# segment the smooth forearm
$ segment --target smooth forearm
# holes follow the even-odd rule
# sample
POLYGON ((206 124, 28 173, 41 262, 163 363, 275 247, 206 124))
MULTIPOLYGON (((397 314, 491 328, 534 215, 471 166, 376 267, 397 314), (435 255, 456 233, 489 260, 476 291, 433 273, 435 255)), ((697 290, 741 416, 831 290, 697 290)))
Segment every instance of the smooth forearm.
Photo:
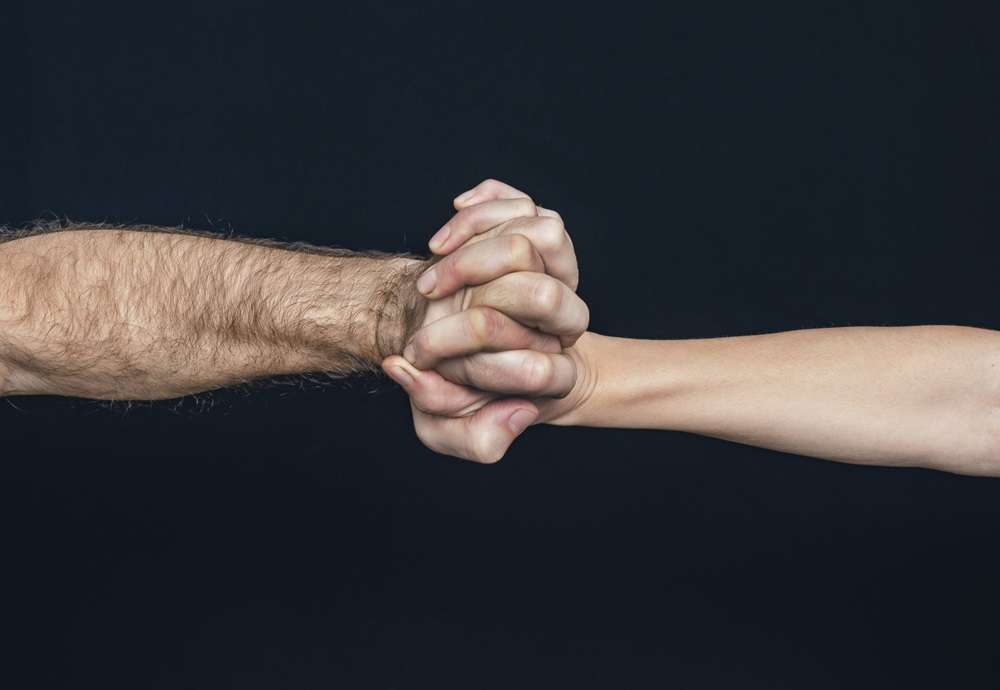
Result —
POLYGON ((671 429, 698 433, 794 453, 850 462, 933 467, 958 472, 995 475, 1000 469, 1000 334, 987 330, 957 327, 910 327, 906 328, 836 328, 707 340, 641 341, 589 335, 585 350, 597 375, 589 398, 566 422, 594 426, 671 429))
POLYGON ((0 244, 0 350, 6 394, 54 394, 109 399, 146 399, 167 398, 271 376, 318 371, 345 373, 375 365, 387 354, 399 350, 418 301, 411 285, 418 261, 311 248, 306 251, 183 233, 85 228, 30 236, 0 244))

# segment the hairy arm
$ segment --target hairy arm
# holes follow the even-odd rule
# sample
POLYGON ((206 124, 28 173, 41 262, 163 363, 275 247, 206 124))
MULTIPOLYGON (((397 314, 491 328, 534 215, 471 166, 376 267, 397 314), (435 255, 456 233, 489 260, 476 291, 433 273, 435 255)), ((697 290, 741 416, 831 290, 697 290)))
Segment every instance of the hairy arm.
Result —
POLYGON ((426 262, 404 257, 222 238, 154 227, 122 228, 80 225, 58 231, 11 236, 0 247, 0 395, 51 394, 106 399, 155 399, 170 398, 270 376, 323 371, 342 375, 361 370, 374 370, 385 356, 401 351, 408 333, 419 319, 422 301, 413 284, 426 262))
POLYGON ((686 431, 794 453, 854 463, 925 467, 967 474, 1000 475, 1000 332, 944 325, 896 328, 835 328, 705 340, 656 341, 628 340, 587 333, 574 348, 580 374, 576 390, 564 401, 553 401, 545 414, 553 423, 605 427, 651 428, 686 431))

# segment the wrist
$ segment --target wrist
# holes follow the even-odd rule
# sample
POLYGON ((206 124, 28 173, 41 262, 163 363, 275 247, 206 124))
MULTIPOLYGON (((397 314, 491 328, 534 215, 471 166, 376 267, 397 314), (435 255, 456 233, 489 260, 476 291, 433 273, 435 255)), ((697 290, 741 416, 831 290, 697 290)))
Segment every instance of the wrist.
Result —
POLYGON ((340 257, 328 259, 317 310, 310 315, 311 330, 315 327, 314 345, 323 359, 322 368, 341 368, 330 364, 341 362, 345 357, 364 366, 377 367, 385 357, 401 352, 405 343, 419 325, 426 308, 426 301, 415 288, 416 279, 425 267, 426 261, 410 257, 367 256, 350 258, 348 264, 340 257))
POLYGON ((288 247, 169 232, 143 232, 80 227, 78 232, 59 232, 24 238, 3 245, 2 257, 9 278, 0 287, 0 394, 50 393, 108 399, 160 399, 271 376, 321 371, 342 374, 377 367, 385 355, 401 351, 425 307, 414 284, 424 262, 413 258, 319 248, 297 251, 288 247))
POLYGON ((593 410, 600 408, 600 400, 606 376, 602 369, 603 351, 607 346, 608 337, 586 331, 573 346, 564 350, 564 354, 572 360, 576 371, 576 382, 570 393, 563 398, 540 403, 541 418, 545 423, 562 426, 597 426, 593 410))
POLYGON ((577 367, 577 383, 570 395, 560 401, 553 401, 558 414, 549 417, 547 422, 555 425, 624 428, 683 428, 678 403, 684 392, 696 387, 697 377, 688 364, 693 352, 683 351, 684 341, 659 341, 628 339, 601 335, 589 332, 565 353, 573 357, 577 367))
POLYGON ((372 327, 373 339, 371 354, 366 360, 378 366, 387 356, 401 354, 405 345, 422 323, 427 307, 427 301, 416 288, 416 280, 427 267, 427 261, 405 257, 387 260, 383 277, 373 299, 372 314, 375 322, 372 327))

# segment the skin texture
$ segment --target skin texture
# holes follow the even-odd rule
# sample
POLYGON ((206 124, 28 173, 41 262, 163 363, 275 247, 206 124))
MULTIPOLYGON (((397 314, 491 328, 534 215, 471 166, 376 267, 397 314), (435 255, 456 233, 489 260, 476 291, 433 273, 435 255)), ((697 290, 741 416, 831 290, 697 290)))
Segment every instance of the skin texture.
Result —
MULTIPOLYGON (((417 292, 415 279, 430 264, 416 258, 199 235, 169 228, 75 225, 64 228, 44 228, 6 237, 0 248, 0 393, 8 395, 48 394, 119 400, 170 398, 272 376, 321 371, 339 375, 374 369, 389 353, 398 353, 429 310, 448 315, 465 305, 495 313, 499 319, 531 309, 538 292, 536 281, 552 279, 529 271, 535 264, 516 264, 513 253, 498 257, 476 250, 493 272, 471 287, 453 285, 450 297, 429 301, 417 292), (519 282, 497 282, 517 274, 519 282)), ((465 372, 472 385, 490 386, 489 371, 470 363, 465 372)), ((530 346, 544 336, 520 327, 530 346)), ((522 391, 515 385, 504 388, 503 393, 545 393, 536 388, 522 391)), ((448 327, 437 333, 450 340, 448 327)), ((463 356, 450 359, 461 366, 463 356)), ((562 381, 566 391, 574 382, 562 381)))
POLYGON ((431 300, 420 329, 401 355, 385 359, 382 369, 410 394, 416 434, 427 446, 438 452, 485 463, 497 462, 524 428, 539 420, 544 398, 568 395, 576 386, 576 363, 561 349, 573 345, 586 329, 590 311, 575 293, 579 276, 574 248, 558 213, 536 206, 526 194, 497 180, 487 180, 454 201, 457 212, 430 241, 429 247, 443 259, 425 272, 416 284, 431 300), (492 280, 478 296, 454 290, 459 286, 492 280), (490 263, 508 256, 505 268, 519 269, 498 278, 490 263))
POLYGON ((691 432, 802 455, 861 464, 923 467, 965 474, 997 476, 1000 472, 1000 332, 949 325, 889 328, 832 328, 706 340, 643 341, 586 334, 577 344, 578 387, 566 401, 553 403, 549 422, 562 425, 662 429, 691 432))
POLYGON ((821 458, 855 463, 924 467, 968 474, 1000 476, 1000 332, 952 326, 826 329, 710 340, 642 341, 586 333, 590 313, 575 293, 579 278, 572 243, 559 217, 505 184, 488 180, 454 201, 457 213, 431 242, 437 260, 203 236, 167 228, 80 226, 7 237, 0 247, 0 394, 50 394, 109 399, 170 398, 270 376, 320 371, 343 375, 381 365, 409 393, 418 436, 436 451, 482 462, 497 462, 530 423, 681 430, 821 458))
MULTIPOLYGON (((1000 476, 1000 332, 949 325, 895 328, 833 328, 731 338, 670 341, 642 341, 586 333, 561 351, 575 371, 574 387, 563 397, 531 400, 531 423, 686 431, 777 450, 850 463, 922 467, 970 475, 1000 476)), ((413 338, 424 347, 404 353, 413 365, 402 384, 410 396, 419 436, 433 449, 470 458, 468 449, 449 447, 434 436, 437 426, 471 424, 468 410, 452 410, 443 402, 461 397, 462 371, 447 360, 445 352, 471 352, 476 345, 471 337, 461 347, 425 336, 436 324, 426 322, 413 338)), ((497 197, 525 195, 492 180, 455 199, 457 210, 497 197)), ((434 237, 431 245, 439 254, 453 252, 476 235, 452 221, 444 243, 434 237)), ((517 434, 514 430, 491 437, 490 452, 472 458, 484 461, 497 461, 517 434)), ((490 406, 508 403, 491 398, 490 406)))
POLYGON ((421 262, 407 258, 310 248, 292 249, 148 228, 122 229, 80 225, 67 230, 28 235, 0 244, 0 355, 6 370, 3 392, 8 395, 51 394, 106 399, 151 399, 170 398, 269 376, 319 371, 342 375, 372 367, 386 352, 398 349, 415 321, 421 299, 411 284, 421 262))

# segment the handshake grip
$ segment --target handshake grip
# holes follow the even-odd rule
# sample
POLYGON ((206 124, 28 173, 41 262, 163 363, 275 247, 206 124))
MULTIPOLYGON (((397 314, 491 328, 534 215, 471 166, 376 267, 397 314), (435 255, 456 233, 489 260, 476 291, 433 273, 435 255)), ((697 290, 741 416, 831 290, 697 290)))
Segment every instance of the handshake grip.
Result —
POLYGON ((589 309, 575 292, 580 278, 573 244, 558 213, 538 206, 527 194, 496 180, 487 180, 453 200, 456 213, 431 239, 428 245, 436 257, 416 280, 416 288, 426 301, 420 321, 400 355, 387 356, 381 365, 386 374, 402 387, 410 398, 415 430, 422 443, 437 452, 482 463, 494 463, 502 458, 511 444, 528 426, 560 415, 572 404, 573 392, 578 387, 577 362, 571 349, 589 325, 589 309))

